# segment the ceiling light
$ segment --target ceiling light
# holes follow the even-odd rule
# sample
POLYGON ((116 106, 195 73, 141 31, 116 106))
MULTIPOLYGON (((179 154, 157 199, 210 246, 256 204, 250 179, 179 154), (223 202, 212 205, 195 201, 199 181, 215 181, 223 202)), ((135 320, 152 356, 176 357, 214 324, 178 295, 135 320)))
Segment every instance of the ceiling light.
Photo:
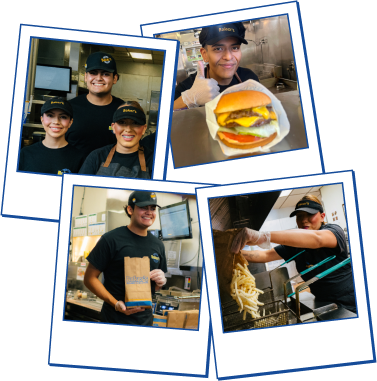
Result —
POLYGON ((139 53, 134 52, 130 52, 131 57, 137 59, 152 60, 152 56, 151 54, 139 53))

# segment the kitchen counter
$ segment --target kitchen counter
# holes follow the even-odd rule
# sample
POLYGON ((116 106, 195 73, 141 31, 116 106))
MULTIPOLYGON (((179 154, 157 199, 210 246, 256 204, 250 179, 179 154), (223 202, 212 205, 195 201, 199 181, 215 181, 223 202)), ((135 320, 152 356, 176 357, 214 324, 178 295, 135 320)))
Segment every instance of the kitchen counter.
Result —
POLYGON ((67 298, 66 302, 65 315, 65 319, 68 320, 94 321, 100 321, 100 314, 103 302, 102 300, 98 299, 95 301, 89 301, 85 299, 78 299, 76 300, 72 298, 67 298))
POLYGON ((174 164, 175 168, 195 165, 232 159, 236 157, 243 157, 259 155, 269 153, 281 152, 308 147, 303 119, 299 92, 296 90, 276 92, 275 96, 280 100, 290 122, 290 132, 281 142, 271 148, 268 152, 249 154, 238 156, 227 156, 222 153, 219 143, 211 137, 207 126, 205 114, 205 107, 175 111, 173 114, 170 136, 171 140, 174 164))

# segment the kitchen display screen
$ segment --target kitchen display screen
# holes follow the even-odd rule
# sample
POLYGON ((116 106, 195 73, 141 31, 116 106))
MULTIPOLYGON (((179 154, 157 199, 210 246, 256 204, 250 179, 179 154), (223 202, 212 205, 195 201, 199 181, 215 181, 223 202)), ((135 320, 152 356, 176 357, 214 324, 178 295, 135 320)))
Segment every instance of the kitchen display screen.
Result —
POLYGON ((191 223, 190 215, 189 210, 188 202, 187 200, 180 203, 170 205, 166 207, 160 208, 159 212, 161 229, 162 233, 162 239, 165 240, 183 239, 192 238, 191 223))
POLYGON ((71 68, 69 67, 45 66, 43 65, 36 65, 35 88, 38 89, 55 91, 70 92, 71 82, 71 68))

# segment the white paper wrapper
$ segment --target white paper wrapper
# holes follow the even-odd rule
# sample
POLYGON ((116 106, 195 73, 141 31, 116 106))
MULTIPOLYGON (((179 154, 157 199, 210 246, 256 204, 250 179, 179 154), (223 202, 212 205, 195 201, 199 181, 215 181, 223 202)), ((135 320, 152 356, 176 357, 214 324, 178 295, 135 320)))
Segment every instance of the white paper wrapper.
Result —
POLYGON ((228 156, 240 155, 249 153, 262 152, 268 152, 270 148, 278 143, 288 135, 290 129, 290 125, 286 113, 281 104, 281 103, 268 89, 258 82, 253 80, 247 80, 247 81, 231 87, 226 90, 214 99, 205 105, 206 111, 206 121, 211 135, 213 139, 218 141, 223 153, 228 156), (271 103, 277 116, 280 129, 280 134, 270 143, 262 147, 258 147, 250 149, 238 149, 229 147, 222 143, 217 134, 219 128, 214 111, 221 96, 228 93, 239 91, 243 90, 251 90, 263 92, 271 98, 271 103))

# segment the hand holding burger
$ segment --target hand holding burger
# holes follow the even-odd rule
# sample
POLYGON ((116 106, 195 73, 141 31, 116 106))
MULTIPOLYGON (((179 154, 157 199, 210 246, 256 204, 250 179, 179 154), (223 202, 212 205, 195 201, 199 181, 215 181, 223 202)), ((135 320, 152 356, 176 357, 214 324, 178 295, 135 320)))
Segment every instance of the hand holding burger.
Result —
POLYGON ((216 115, 219 128, 217 133, 221 141, 226 145, 233 148, 244 149, 248 149, 266 145, 272 141, 279 133, 279 127, 276 114, 271 104, 271 100, 269 96, 263 92, 248 90, 241 90, 243 91, 234 92, 223 95, 220 99, 214 112, 216 115))

